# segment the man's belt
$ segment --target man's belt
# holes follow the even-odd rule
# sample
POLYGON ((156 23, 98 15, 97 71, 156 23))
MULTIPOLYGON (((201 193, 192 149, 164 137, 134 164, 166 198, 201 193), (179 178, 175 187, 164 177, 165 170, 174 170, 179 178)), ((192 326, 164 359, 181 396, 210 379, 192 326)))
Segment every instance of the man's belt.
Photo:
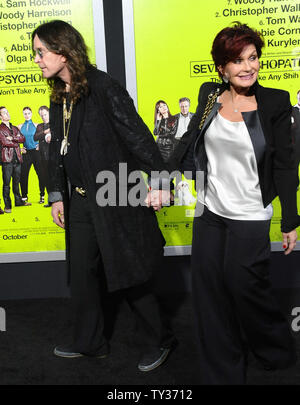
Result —
POLYGON ((82 187, 78 187, 77 186, 73 187, 76 192, 81 195, 81 196, 86 197, 86 189, 85 191, 82 187))

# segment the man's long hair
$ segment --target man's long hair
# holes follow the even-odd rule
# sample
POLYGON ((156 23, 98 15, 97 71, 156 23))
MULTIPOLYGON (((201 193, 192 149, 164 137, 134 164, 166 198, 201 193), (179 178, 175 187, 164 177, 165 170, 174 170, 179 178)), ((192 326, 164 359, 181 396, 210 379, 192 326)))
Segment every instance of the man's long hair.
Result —
MULTIPOLYGON (((67 66, 71 76, 71 84, 70 97, 75 103, 83 95, 87 94, 88 90, 88 85, 86 76, 86 72, 91 66, 87 52, 87 47, 80 33, 69 24, 61 20, 54 20, 41 25, 34 30, 32 34, 32 50, 33 48, 33 41, 36 34, 40 40, 48 50, 65 57, 67 61, 67 66)), ((57 103, 61 103, 65 94, 65 84, 59 77, 47 78, 48 85, 51 87, 51 100, 57 103)))

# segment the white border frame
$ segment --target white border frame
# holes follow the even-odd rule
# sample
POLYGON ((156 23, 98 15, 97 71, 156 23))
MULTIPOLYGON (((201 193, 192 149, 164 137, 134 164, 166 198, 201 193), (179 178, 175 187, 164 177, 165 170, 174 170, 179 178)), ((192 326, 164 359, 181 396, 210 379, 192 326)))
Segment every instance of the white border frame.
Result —
POLYGON ((125 67, 126 87, 128 92, 134 101, 136 109, 138 109, 137 87, 136 70, 135 45, 134 20, 133 4, 132 0, 122 0, 123 22, 124 49, 125 61, 125 67))
MULTIPOLYGON (((12 263, 29 262, 52 261, 62 261, 66 259, 65 251, 55 251, 49 252, 28 252, 14 253, 0 254, 0 263, 12 263)), ((164 248, 164 256, 186 256, 191 255, 191 245, 185 246, 168 246, 164 248)), ((272 242, 272 251, 283 251, 281 242, 272 242)), ((296 250, 300 250, 300 242, 297 242, 296 250)))
POLYGON ((93 0, 93 14, 94 36, 95 43, 96 63, 97 67, 103 71, 107 72, 106 46, 105 33, 104 17, 103 6, 103 0, 93 0))
POLYGON ((6 253, 0 254, 0 263, 11 263, 32 262, 55 261, 61 261, 66 259, 65 251, 43 251, 39 252, 26 252, 10 253, 6 253))

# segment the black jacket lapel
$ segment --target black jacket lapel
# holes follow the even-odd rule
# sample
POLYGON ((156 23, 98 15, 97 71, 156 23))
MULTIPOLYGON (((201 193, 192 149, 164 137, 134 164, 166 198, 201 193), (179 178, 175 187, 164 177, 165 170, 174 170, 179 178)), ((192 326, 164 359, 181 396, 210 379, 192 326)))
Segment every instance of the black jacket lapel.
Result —
POLYGON ((257 166, 261 162, 264 156, 266 145, 264 134, 262 128, 259 118, 258 112, 256 111, 242 112, 243 118, 248 130, 252 143, 257 163, 257 166))

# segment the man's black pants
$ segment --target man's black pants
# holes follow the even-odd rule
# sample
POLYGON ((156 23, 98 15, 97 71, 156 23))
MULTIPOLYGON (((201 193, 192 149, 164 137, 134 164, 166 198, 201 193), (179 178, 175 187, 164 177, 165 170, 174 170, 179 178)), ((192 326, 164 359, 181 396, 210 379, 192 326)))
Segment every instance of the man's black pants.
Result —
POLYGON ((270 243, 269 236, 270 221, 238 221, 221 217, 211 212, 205 207, 203 215, 194 219, 192 255, 192 281, 193 303, 195 310, 201 384, 244 384, 246 379, 247 353, 249 349, 264 366, 272 368, 283 368, 293 364, 296 360, 293 341, 288 323, 280 311, 271 291, 269 276, 270 243))
MULTIPOLYGON (((108 344, 104 335, 104 316, 101 298, 104 276, 104 270, 94 228, 91 217, 87 198, 81 196, 74 191, 71 198, 70 207, 70 248, 71 272, 70 276, 71 294, 74 305, 75 325, 73 349, 77 352, 89 354, 102 354, 108 352, 108 344)), ((172 332, 163 324, 158 304, 148 285, 144 284, 124 290, 125 296, 135 316, 145 352, 149 346, 163 347, 169 347, 173 339, 172 332)))

